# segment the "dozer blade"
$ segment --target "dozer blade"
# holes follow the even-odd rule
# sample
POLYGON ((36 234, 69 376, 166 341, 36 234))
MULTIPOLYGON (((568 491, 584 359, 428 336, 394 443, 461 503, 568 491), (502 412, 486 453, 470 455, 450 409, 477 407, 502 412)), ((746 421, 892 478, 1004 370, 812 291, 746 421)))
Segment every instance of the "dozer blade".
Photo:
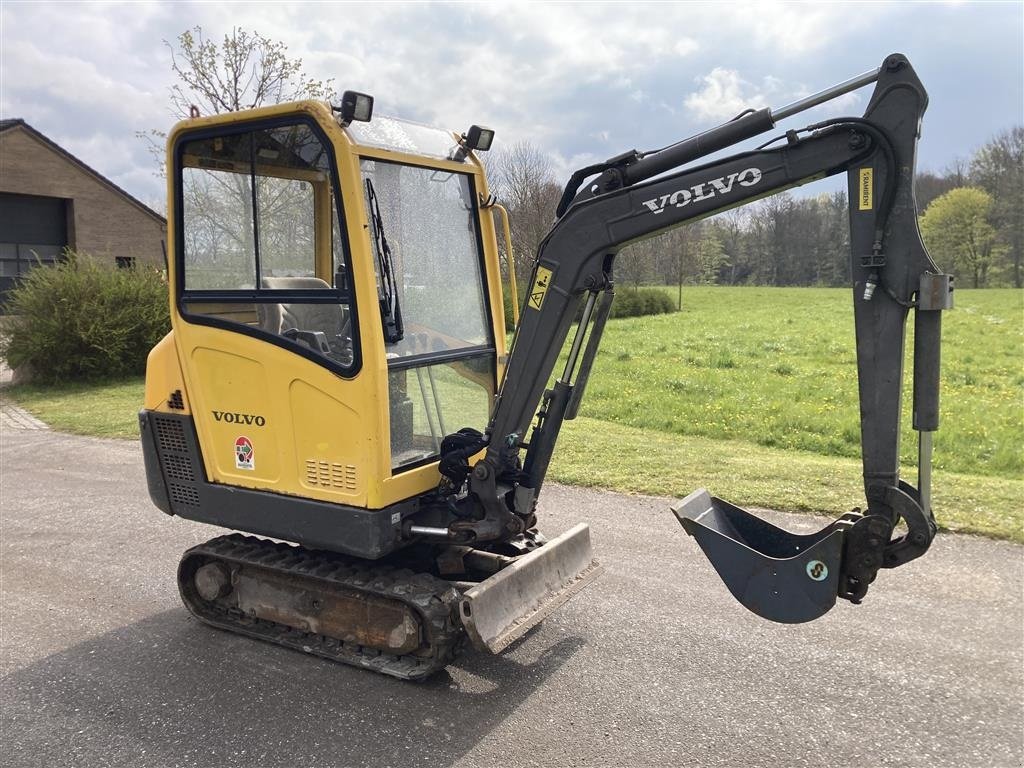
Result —
POLYGON ((576 593, 597 578, 604 569, 593 558, 589 526, 580 524, 545 544, 467 591, 460 602, 461 619, 473 645, 479 649, 499 653, 576 593))
POLYGON ((783 530, 734 505, 712 496, 704 489, 699 489, 673 506, 672 510, 688 534, 694 537, 732 594, 748 609, 761 617, 780 623, 801 623, 817 619, 832 608, 837 598, 844 533, 849 524, 843 517, 816 534, 798 535, 783 530))

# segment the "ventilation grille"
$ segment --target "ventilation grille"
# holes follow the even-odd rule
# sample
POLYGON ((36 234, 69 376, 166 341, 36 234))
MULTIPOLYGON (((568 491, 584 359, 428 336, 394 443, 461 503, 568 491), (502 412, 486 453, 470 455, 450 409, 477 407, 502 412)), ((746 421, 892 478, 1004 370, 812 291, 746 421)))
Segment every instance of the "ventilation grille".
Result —
POLYGON ((197 474, 190 445, 193 441, 192 436, 186 429, 185 420, 181 417, 168 417, 154 416, 153 420, 160 461, 167 483, 172 508, 176 506, 186 506, 196 509, 200 508, 200 500, 197 474))
POLYGON ((169 480, 179 480, 194 483, 196 479, 192 468, 192 464, 190 460, 187 456, 183 456, 171 454, 165 454, 163 460, 164 469, 166 476, 169 480))
POLYGON ((156 429, 159 447, 162 452, 169 451, 184 454, 187 459, 187 446, 183 424, 175 419, 155 417, 156 429))
POLYGON ((309 485, 327 488, 335 488, 355 492, 357 488, 357 473, 355 465, 336 463, 319 460, 310 459, 305 461, 306 471, 306 481, 309 485))
POLYGON ((197 490, 193 487, 176 483, 169 483, 168 486, 171 500, 173 504, 189 506, 195 508, 200 508, 199 497, 197 490))

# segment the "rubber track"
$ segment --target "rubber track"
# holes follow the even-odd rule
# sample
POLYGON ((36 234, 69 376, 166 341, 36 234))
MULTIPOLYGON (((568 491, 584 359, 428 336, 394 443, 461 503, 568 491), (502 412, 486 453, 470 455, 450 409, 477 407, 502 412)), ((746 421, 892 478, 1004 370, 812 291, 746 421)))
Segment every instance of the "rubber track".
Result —
POLYGON ((350 558, 335 553, 318 551, 239 534, 233 534, 216 538, 185 551, 178 567, 179 590, 186 607, 200 620, 210 625, 325 658, 407 680, 421 680, 442 669, 453 660, 466 637, 455 611, 460 595, 451 584, 431 575, 350 558), (250 617, 237 608, 230 608, 202 600, 192 585, 192 562, 197 561, 196 568, 206 562, 217 561, 286 574, 310 577, 356 592, 406 604, 420 620, 426 645, 412 655, 399 656, 266 620, 250 617))

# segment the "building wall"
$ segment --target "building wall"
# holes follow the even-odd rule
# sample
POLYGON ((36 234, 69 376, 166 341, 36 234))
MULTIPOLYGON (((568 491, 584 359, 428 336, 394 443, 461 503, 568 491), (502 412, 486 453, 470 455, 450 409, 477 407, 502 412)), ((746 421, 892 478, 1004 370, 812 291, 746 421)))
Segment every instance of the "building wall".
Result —
POLYGON ((116 257, 135 257, 138 264, 147 263, 163 268, 162 242, 166 237, 166 225, 140 206, 34 137, 31 133, 19 126, 0 132, 0 192, 57 197, 69 199, 68 242, 75 250, 113 263, 116 257))

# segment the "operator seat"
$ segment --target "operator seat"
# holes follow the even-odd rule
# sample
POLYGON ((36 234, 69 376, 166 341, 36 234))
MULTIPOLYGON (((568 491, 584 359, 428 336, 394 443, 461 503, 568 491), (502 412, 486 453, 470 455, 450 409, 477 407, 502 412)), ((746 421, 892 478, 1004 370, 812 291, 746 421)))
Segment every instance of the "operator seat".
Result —
MULTIPOLYGON (((258 303, 257 310, 260 328, 270 333, 295 338, 289 331, 299 331, 298 340, 314 348, 305 333, 323 333, 331 352, 324 352, 344 365, 350 364, 353 352, 351 336, 351 320, 348 307, 337 303, 310 303, 293 301, 288 303, 258 303)), ((315 277, 263 277, 262 288, 273 290, 334 290, 326 281, 315 277)))

